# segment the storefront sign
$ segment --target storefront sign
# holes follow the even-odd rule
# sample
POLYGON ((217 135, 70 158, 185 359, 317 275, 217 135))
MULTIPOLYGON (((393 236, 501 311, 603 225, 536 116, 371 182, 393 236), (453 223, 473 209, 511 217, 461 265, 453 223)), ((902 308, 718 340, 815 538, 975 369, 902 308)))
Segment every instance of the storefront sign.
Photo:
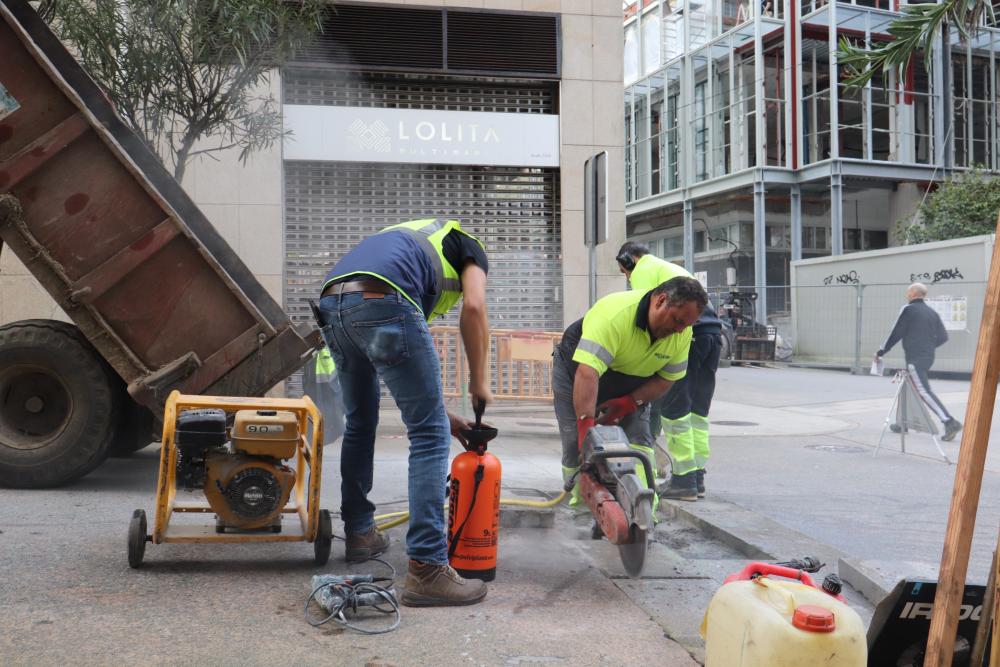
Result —
POLYGON ((548 114, 502 113, 344 107, 309 105, 284 105, 284 127, 292 133, 284 139, 284 160, 337 161, 549 167, 559 166, 559 115, 548 114))

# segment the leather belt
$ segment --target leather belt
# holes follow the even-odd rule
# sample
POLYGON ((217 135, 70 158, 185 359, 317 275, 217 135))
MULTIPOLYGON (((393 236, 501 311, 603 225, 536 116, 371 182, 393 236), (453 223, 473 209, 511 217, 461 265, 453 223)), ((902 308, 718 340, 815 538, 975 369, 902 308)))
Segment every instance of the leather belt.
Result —
POLYGON ((321 298, 326 296, 360 292, 378 294, 382 295, 395 293, 396 291, 392 286, 380 280, 374 279, 359 279, 332 284, 325 289, 321 294, 321 298))

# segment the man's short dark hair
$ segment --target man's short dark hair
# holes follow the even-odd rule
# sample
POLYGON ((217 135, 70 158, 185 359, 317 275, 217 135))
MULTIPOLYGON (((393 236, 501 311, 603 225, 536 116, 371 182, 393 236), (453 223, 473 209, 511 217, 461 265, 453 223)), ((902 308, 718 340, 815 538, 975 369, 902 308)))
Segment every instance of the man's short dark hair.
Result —
POLYGON ((700 310, 704 310, 708 302, 708 296, 701 284, 696 279, 684 276, 678 276, 662 283, 652 291, 653 296, 665 294, 670 305, 680 305, 690 302, 695 302, 700 310))
POLYGON ((637 259, 650 253, 649 247, 643 243, 633 241, 629 241, 624 243, 618 251, 617 256, 627 255, 637 259))

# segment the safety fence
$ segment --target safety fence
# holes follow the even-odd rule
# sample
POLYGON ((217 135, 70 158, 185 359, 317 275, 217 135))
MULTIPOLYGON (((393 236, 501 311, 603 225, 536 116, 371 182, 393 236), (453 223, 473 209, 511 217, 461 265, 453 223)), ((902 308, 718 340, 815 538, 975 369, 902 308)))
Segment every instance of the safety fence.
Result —
MULTIPOLYGON (((768 309, 766 324, 774 326, 778 336, 777 357, 780 361, 850 368, 853 372, 867 372, 873 356, 889 335, 900 311, 906 304, 906 293, 910 283, 889 283, 867 284, 854 280, 835 281, 829 284, 768 286, 766 290, 768 309)), ((934 370, 959 373, 971 373, 985 298, 986 282, 949 280, 934 283, 928 279, 927 303, 941 315, 950 340, 937 350, 934 370)), ((727 288, 710 288, 710 293, 721 316, 735 300, 727 288)), ((890 367, 902 367, 904 363, 902 346, 898 343, 885 360, 890 367)), ((762 324, 764 320, 747 298, 743 298, 742 314, 762 324)), ((760 288, 740 287, 740 292, 762 294, 760 288)))
MULTIPOLYGON (((509 401, 552 401, 551 377, 553 348, 561 338, 562 332, 557 332, 493 329, 490 333, 490 354, 489 373, 495 399, 509 401)), ((458 327, 440 326, 430 328, 440 358, 443 392, 446 397, 463 397, 467 395, 469 380, 468 362, 458 327)))

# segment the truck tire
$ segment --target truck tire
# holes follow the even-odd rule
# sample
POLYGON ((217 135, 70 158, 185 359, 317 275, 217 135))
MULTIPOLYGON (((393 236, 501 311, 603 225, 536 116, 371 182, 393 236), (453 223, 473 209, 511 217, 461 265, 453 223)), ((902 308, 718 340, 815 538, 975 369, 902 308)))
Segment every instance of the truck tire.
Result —
POLYGON ((98 466, 107 456, 118 417, 118 407, 113 399, 110 368, 76 326, 62 322, 49 320, 24 320, 0 327, 0 485, 17 488, 36 488, 56 486, 80 478, 98 466))

